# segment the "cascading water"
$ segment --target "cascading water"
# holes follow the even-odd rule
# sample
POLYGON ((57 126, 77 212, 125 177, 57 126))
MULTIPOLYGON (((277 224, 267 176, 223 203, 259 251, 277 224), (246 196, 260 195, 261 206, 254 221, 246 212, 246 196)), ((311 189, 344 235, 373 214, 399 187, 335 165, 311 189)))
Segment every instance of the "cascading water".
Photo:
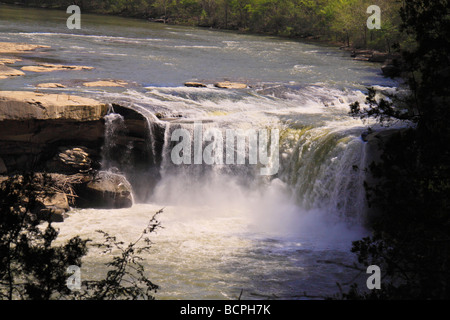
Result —
MULTIPOLYGON (((346 105, 342 98, 352 99, 352 97, 339 96, 337 92, 332 92, 337 98, 321 97, 320 87, 315 96, 308 91, 300 96, 290 92, 284 92, 278 87, 278 94, 291 96, 287 99, 266 100, 268 96, 246 96, 236 97, 234 93, 218 92, 222 97, 214 101, 215 106, 206 112, 199 112, 186 118, 160 121, 158 125, 164 126, 164 131, 159 168, 161 178, 149 200, 153 202, 171 202, 197 203, 194 199, 204 203, 231 192, 231 198, 237 199, 234 191, 243 196, 256 190, 264 193, 274 179, 278 185, 283 184, 290 202, 305 210, 318 210, 347 221, 359 224, 364 221, 365 197, 363 185, 366 162, 365 153, 365 143, 360 137, 363 127, 359 122, 346 116, 341 121, 342 116, 332 118, 334 110, 323 109, 324 103, 346 105), (244 162, 240 164, 227 164, 225 160, 226 130, 243 131, 254 128, 265 129, 272 128, 280 131, 279 147, 280 165, 274 176, 260 176, 257 171, 261 166, 249 164, 248 153, 248 145, 246 145, 244 162), (188 164, 174 164, 171 158, 171 151, 181 140, 171 138, 176 130, 185 129, 193 139, 196 124, 200 126, 203 134, 210 129, 219 129, 223 140, 221 145, 224 150, 223 161, 217 164, 194 163, 194 155, 188 164), (294 123, 276 117, 292 111, 297 119, 294 123), (292 101, 301 101, 309 107, 291 111, 292 101), (240 103, 247 104, 245 121, 240 118, 241 113, 238 109, 240 103), (282 102, 286 107, 280 109, 282 102)), ((211 104, 210 93, 206 93, 207 99, 197 95, 191 102, 179 95, 187 89, 183 88, 174 95, 173 91, 158 90, 157 94, 171 112, 177 107, 187 108, 190 103, 205 102, 211 104)), ((211 142, 202 141, 200 153, 211 142)), ((155 123, 154 116, 146 117, 148 123, 155 123)), ((195 152, 194 142, 192 140, 190 151, 195 152)), ((191 91, 190 98, 199 92, 191 91)), ((149 103, 155 103, 151 97, 149 103)), ((144 108, 140 104, 137 110, 144 108)), ((362 96, 354 96, 360 100, 362 96)), ((153 93, 158 89, 152 88, 153 93)))
POLYGON ((123 116, 112 111, 104 117, 105 123, 105 128, 104 143, 102 149, 102 162, 101 166, 103 170, 109 170, 114 167, 118 168, 121 156, 118 155, 117 146, 117 140, 122 132, 126 129, 123 116))
POLYGON ((292 128, 286 129, 282 138, 283 145, 282 150, 282 171, 279 177, 292 187, 292 191, 296 201, 304 209, 314 209, 325 210, 330 214, 345 219, 350 222, 364 223, 365 201, 365 192, 363 184, 365 178, 364 171, 366 164, 366 152, 365 143, 360 137, 360 130, 345 130, 322 127, 316 128, 304 127, 298 129, 292 128))

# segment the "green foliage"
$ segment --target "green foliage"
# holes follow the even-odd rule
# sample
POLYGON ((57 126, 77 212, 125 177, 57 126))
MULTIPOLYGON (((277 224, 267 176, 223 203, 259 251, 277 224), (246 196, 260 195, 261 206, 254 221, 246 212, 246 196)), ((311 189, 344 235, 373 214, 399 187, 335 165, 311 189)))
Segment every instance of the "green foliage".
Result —
POLYGON ((66 270, 71 265, 81 266, 83 257, 88 253, 88 241, 77 236, 72 238, 62 245, 53 244, 59 233, 53 226, 49 215, 38 215, 41 204, 38 198, 44 195, 51 195, 51 180, 45 176, 39 178, 32 173, 7 179, 0 187, 0 299, 17 300, 15 299, 34 300, 65 299, 153 299, 151 293, 157 290, 158 286, 152 283, 146 276, 140 255, 151 247, 148 235, 161 226, 155 217, 163 211, 158 211, 152 218, 140 237, 134 242, 126 245, 104 232, 105 242, 95 245, 107 252, 119 251, 106 265, 109 269, 104 280, 83 281, 82 291, 70 291, 65 283, 68 277, 66 270), (144 247, 139 245, 141 241, 145 243, 144 247))

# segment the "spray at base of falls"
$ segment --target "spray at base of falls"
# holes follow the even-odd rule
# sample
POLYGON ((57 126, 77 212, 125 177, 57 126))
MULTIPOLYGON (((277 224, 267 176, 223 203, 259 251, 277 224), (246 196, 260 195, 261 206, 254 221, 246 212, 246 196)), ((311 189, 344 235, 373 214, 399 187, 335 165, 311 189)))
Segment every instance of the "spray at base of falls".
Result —
MULTIPOLYGON (((153 236, 154 245, 152 253, 145 257, 146 268, 151 271, 151 279, 162 287, 157 299, 236 299, 244 287, 244 298, 253 299, 268 298, 297 299, 305 292, 312 295, 322 295, 337 292, 336 281, 343 282, 352 280, 357 274, 338 264, 352 264, 354 258, 350 252, 351 241, 359 239, 366 233, 360 222, 364 219, 364 169, 368 160, 365 150, 366 143, 359 137, 364 127, 356 121, 329 121, 330 115, 315 113, 311 104, 307 114, 290 123, 275 118, 266 109, 263 116, 252 114, 253 122, 237 121, 233 114, 216 116, 218 120, 202 116, 164 121, 146 115, 149 133, 161 147, 157 151, 157 162, 150 161, 146 164, 158 173, 159 177, 148 198, 143 201, 137 201, 132 208, 116 210, 77 210, 66 220, 66 226, 88 237, 92 237, 92 230, 100 224, 102 229, 126 241, 132 241, 152 214, 164 206, 164 211, 160 218, 163 229, 153 236), (182 127, 193 133, 195 121, 201 121, 205 130, 215 127, 225 133, 227 129, 276 128, 280 131, 279 147, 280 170, 275 176, 260 176, 257 165, 250 165, 248 159, 241 165, 210 165, 204 164, 174 165, 170 153, 178 142, 171 140, 173 131, 182 127), (152 128, 160 128, 158 135, 152 128)), ((91 257, 87 263, 90 276, 98 276, 101 257, 91 257)), ((282 115, 279 106, 280 100, 269 102, 265 98, 263 103, 272 103, 282 115)), ((229 100, 217 101, 221 109, 228 106, 229 100)), ((138 110, 145 107, 140 96, 138 110)), ((62 232, 62 240, 71 232, 62 232)), ((117 118, 115 124, 120 124, 120 117, 111 115, 117 118)))

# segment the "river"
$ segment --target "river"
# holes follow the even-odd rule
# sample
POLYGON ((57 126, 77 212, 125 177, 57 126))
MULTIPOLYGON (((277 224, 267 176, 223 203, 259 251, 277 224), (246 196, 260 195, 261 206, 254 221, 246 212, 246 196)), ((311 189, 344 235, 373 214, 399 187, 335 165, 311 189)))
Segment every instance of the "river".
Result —
MULTIPOLYGON (((364 123, 348 115, 349 103, 357 100, 363 102, 366 86, 393 91, 397 83, 380 75, 379 64, 355 61, 345 52, 334 47, 266 36, 251 35, 200 28, 166 25, 139 20, 81 13, 81 30, 69 30, 66 26, 67 14, 63 11, 32 9, 0 5, 0 41, 22 42, 52 46, 48 50, 22 55, 23 60, 15 65, 20 67, 42 62, 93 66, 94 70, 44 73, 27 73, 27 77, 16 77, 0 83, 1 90, 34 90, 36 83, 61 82, 72 84, 66 88, 44 90, 88 96, 107 102, 124 104, 153 114, 162 113, 173 120, 158 120, 158 125, 165 128, 161 164, 149 163, 149 169, 157 170, 160 177, 146 190, 135 190, 135 202, 132 208, 112 210, 72 209, 64 222, 58 225, 60 242, 76 235, 86 238, 100 239, 94 230, 102 229, 128 242, 136 239, 154 212, 165 208, 159 218, 163 229, 152 235, 153 245, 151 253, 145 256, 145 266, 149 278, 161 287, 154 297, 158 299, 237 299, 242 292, 242 299, 302 299, 332 295, 338 292, 337 282, 344 284, 357 276, 358 272, 345 266, 355 263, 355 256, 350 252, 351 242, 365 235, 364 167, 367 163, 365 142, 359 137, 365 129, 364 123), (270 177, 258 175, 253 165, 174 165, 167 156, 171 146, 169 139, 175 128, 192 129, 194 122, 221 129, 279 129, 279 170, 270 177), (81 86, 84 80, 118 79, 131 84, 127 87, 93 88, 81 86), (228 90, 214 87, 212 83, 225 80, 246 83, 249 88, 228 90), (199 81, 208 85, 204 88, 185 87, 185 81, 199 81)), ((105 274, 104 262, 109 258, 92 251, 84 260, 81 272, 83 278, 100 277, 105 274)), ((146 189, 145 184, 139 183, 139 189, 146 189)), ((364 274, 358 280, 365 281, 364 274)))

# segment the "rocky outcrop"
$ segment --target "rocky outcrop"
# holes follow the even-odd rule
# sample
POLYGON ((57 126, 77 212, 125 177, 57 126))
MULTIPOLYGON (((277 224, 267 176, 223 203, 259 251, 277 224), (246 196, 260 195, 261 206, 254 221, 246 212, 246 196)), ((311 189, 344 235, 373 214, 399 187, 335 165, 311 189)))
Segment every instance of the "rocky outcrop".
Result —
POLYGON ((122 169, 139 190, 141 185, 150 185, 154 173, 148 171, 148 164, 159 160, 154 157, 161 153, 162 145, 156 143, 152 146, 150 133, 161 136, 157 141, 163 141, 164 130, 156 125, 149 130, 150 124, 143 115, 128 107, 116 105, 110 106, 92 99, 64 94, 46 94, 28 91, 0 91, 0 174, 12 176, 24 172, 45 172, 51 176, 54 184, 52 197, 43 198, 38 212, 42 216, 49 215, 53 221, 62 221, 69 207, 98 208, 120 208, 132 206, 133 200, 133 190, 132 185, 123 174, 100 171, 103 156, 105 152, 105 136, 108 132, 107 125, 108 112, 113 111, 123 119, 123 128, 114 133, 113 146, 108 146, 112 162, 122 169), (153 153, 155 147, 159 152, 153 153))
POLYGON ((373 62, 378 63, 382 63, 381 71, 384 76, 392 78, 401 77, 402 69, 400 65, 401 56, 397 53, 380 52, 372 50, 357 50, 350 48, 345 48, 345 50, 351 50, 351 56, 354 60, 363 61, 373 62))
POLYGON ((65 88, 66 86, 62 85, 64 84, 56 83, 42 83, 37 85, 36 86, 36 87, 41 88, 65 88))
MULTIPOLYGON (((87 145, 95 149, 101 147, 103 136, 103 117, 107 112, 108 106, 95 100, 82 97, 65 95, 47 94, 25 91, 0 91, 0 157, 1 161, 0 174, 11 174, 31 171, 36 172, 42 171, 69 174, 87 172, 92 168, 95 161, 90 158, 83 148, 64 147, 60 145, 87 145)), ((40 217, 48 216, 53 221, 62 221, 65 213, 70 208, 66 193, 71 183, 64 182, 52 192, 36 196, 40 203, 35 213, 40 217)), ((69 181, 69 178, 59 179, 69 181)))
POLYGON ((0 77, 5 78, 5 77, 14 76, 20 76, 24 75, 24 72, 21 71, 4 65, 0 64, 0 77))
POLYGON ((204 84, 199 82, 189 81, 191 82, 186 82, 183 84, 187 87, 206 87, 208 86, 204 84))
POLYGON ((247 88, 247 85, 242 83, 238 83, 226 81, 224 82, 218 82, 213 85, 218 88, 235 89, 243 89, 247 88))
POLYGON ((45 161, 53 156, 59 146, 75 146, 79 145, 89 147, 96 150, 100 149, 102 144, 104 131, 103 118, 107 112, 108 106, 92 99, 62 94, 43 94, 26 91, 0 91, 0 156, 9 172, 33 170, 38 171, 46 169, 44 165, 45 161))
POLYGON ((21 61, 23 60, 19 58, 7 57, 0 57, 0 64, 13 64, 19 61, 21 61))
MULTIPOLYGON (((376 62, 383 63, 395 57, 395 55, 387 52, 381 52, 373 50, 356 49, 352 49, 351 53, 351 57, 355 60, 363 61, 376 62)), ((350 47, 349 50, 351 49, 350 47)))
POLYGON ((126 85, 127 85, 127 83, 123 81, 115 80, 101 80, 99 81, 85 82, 84 81, 83 86, 90 87, 122 87, 126 85))
POLYGON ((36 66, 25 66, 21 68, 21 69, 25 71, 38 72, 47 72, 60 71, 71 70, 75 71, 86 70, 90 70, 94 68, 92 67, 87 66, 69 65, 47 64, 39 64, 36 66))
POLYGON ((46 48, 50 48, 49 46, 43 45, 38 45, 22 43, 4 42, 0 42, 0 54, 8 53, 11 54, 24 53, 36 50, 37 49, 46 48))
POLYGON ((107 113, 108 106, 95 100, 88 98, 63 94, 46 94, 28 91, 0 91, 0 121, 11 120, 60 120, 83 121, 98 121, 107 113))

